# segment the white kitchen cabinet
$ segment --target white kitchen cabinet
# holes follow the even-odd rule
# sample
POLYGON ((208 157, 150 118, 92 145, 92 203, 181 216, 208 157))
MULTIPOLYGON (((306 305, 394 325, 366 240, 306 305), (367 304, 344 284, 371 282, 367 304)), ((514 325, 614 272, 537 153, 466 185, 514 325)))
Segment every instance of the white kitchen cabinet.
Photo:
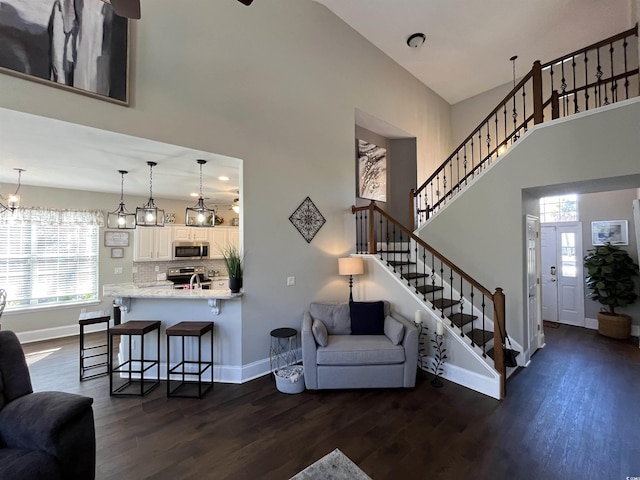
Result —
POLYGON ((176 241, 204 241, 202 242, 210 241, 210 235, 209 231, 213 229, 204 227, 205 228, 192 227, 180 225, 170 227, 173 231, 173 240, 176 241))
POLYGON ((210 243, 210 258, 219 259, 223 258, 222 251, 224 249, 229 245, 233 245, 239 248, 239 228, 237 227, 218 226, 210 229, 211 233, 209 241, 210 243))
POLYGON ((134 261, 140 262, 147 261, 169 261, 172 257, 172 229, 163 227, 137 227, 134 236, 134 261))

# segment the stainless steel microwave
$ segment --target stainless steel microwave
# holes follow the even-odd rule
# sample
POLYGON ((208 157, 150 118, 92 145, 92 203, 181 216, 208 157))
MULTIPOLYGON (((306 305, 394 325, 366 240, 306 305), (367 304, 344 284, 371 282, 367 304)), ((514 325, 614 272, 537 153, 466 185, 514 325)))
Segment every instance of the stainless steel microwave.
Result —
POLYGON ((208 242, 173 242, 173 260, 209 259, 209 250, 210 246, 208 242))

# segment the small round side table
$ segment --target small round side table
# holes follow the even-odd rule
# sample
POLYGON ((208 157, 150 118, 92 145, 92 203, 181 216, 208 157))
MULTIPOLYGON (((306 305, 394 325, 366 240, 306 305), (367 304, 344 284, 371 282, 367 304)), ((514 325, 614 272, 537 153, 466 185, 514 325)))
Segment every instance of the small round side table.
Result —
POLYGON ((277 328, 270 332, 271 339, 270 352, 270 364, 271 372, 273 373, 280 368, 288 365, 292 365, 296 363, 297 340, 297 330, 293 328, 277 328))

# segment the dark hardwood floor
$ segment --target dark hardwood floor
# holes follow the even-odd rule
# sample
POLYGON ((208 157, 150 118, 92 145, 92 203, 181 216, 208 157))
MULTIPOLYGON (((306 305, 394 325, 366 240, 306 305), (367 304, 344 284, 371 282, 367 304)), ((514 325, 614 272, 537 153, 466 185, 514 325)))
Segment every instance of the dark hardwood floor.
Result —
POLYGON ((608 339, 590 330, 560 325, 559 329, 546 329, 547 347, 537 352, 529 368, 523 369, 508 382, 508 396, 502 403, 446 381, 444 388, 434 389, 425 377, 411 390, 329 391, 291 395, 279 393, 269 376, 242 385, 218 384, 201 400, 166 398, 164 384, 144 398, 110 398, 107 378, 78 382, 77 337, 25 345, 35 390, 60 390, 93 396, 97 441, 97 479, 286 479, 338 447, 375 480, 392 479, 572 479, 623 480, 628 476, 640 476, 640 350, 636 344, 608 339))

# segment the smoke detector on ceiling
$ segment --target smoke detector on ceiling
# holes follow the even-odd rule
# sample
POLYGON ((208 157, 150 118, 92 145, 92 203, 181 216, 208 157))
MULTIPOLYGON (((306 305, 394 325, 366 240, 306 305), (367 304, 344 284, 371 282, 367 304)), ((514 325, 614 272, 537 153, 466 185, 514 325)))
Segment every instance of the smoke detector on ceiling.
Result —
POLYGON ((423 45, 426 39, 426 37, 424 33, 414 33, 407 38, 406 42, 409 47, 414 48, 418 48, 423 45))

